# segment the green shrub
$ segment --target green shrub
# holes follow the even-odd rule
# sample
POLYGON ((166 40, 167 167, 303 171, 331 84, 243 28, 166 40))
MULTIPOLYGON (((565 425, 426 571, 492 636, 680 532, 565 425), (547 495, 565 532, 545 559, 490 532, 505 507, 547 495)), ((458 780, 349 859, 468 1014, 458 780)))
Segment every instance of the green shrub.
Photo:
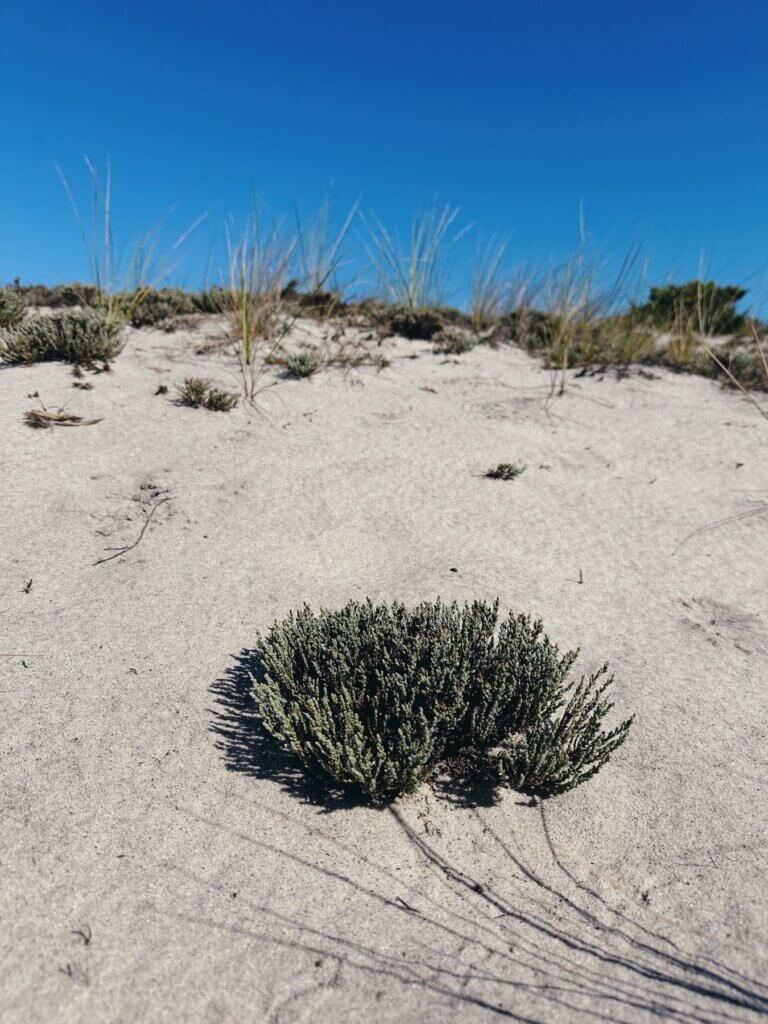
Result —
POLYGON ((9 329, 14 329, 21 323, 25 316, 26 306, 23 295, 18 289, 4 288, 0 290, 0 328, 9 329))
POLYGON ((559 331, 557 318, 551 314, 526 307, 521 307, 503 318, 500 329, 509 334, 510 340, 528 351, 537 352, 548 348, 554 343, 559 331))
POLYGON ((502 747, 497 759, 499 781, 512 789, 542 797, 553 796, 568 791, 596 774, 609 759, 611 752, 626 739, 629 720, 606 733, 601 728, 602 719, 612 706, 605 694, 611 683, 611 678, 599 684, 600 677, 607 671, 607 666, 595 675, 578 683, 567 701, 563 700, 524 732, 515 735, 502 747))
POLYGON ((523 473, 526 469, 523 465, 516 463, 501 463, 489 470, 484 475, 489 478, 508 481, 514 479, 523 473))
POLYGON ((498 625, 498 604, 476 602, 470 605, 424 603, 411 610, 400 604, 378 605, 351 602, 339 611, 304 609, 275 624, 265 638, 258 637, 253 685, 261 719, 268 732, 299 759, 307 773, 381 801, 412 790, 440 769, 482 780, 492 790, 503 784, 540 797, 564 792, 598 771, 627 736, 631 718, 607 733, 600 726, 611 705, 605 694, 612 678, 600 684, 605 669, 575 685, 567 679, 578 652, 561 655, 529 616, 510 616, 498 625))
POLYGON ((427 308, 420 309, 402 308, 396 308, 387 314, 387 321, 389 329, 393 334, 412 340, 431 340, 442 330, 442 321, 439 315, 431 309, 427 308))
POLYGON ((70 308, 76 306, 92 306, 97 300, 98 292, 95 286, 81 283, 72 283, 49 287, 45 285, 18 285, 19 290, 23 293, 26 302, 29 307, 45 307, 55 309, 70 308))
POLYGON ((232 300, 230 292, 226 289, 220 286, 212 286, 211 288, 192 295, 192 301, 197 311, 210 314, 219 314, 224 312, 230 308, 232 300))
POLYGON ((635 308, 636 312, 653 325, 664 330, 676 330, 685 324, 691 324, 699 334, 732 334, 741 331, 745 324, 745 317, 736 311, 735 306, 747 294, 745 289, 734 285, 721 286, 713 282, 695 280, 681 285, 669 285, 651 288, 648 301, 643 305, 635 308))
POLYGON ((108 362, 118 355, 123 345, 121 325, 94 311, 86 310, 60 312, 49 315, 40 314, 28 317, 13 330, 0 331, 0 360, 10 363, 29 363, 58 360, 77 364, 88 365, 98 362, 108 362))
POLYGON ((321 287, 316 290, 302 291, 297 280, 293 279, 288 282, 282 293, 282 297, 288 305, 301 315, 321 319, 330 317, 344 312, 347 306, 342 296, 338 291, 326 290, 321 287))
POLYGON ((230 411, 237 403, 238 397, 214 386, 207 380, 199 378, 187 378, 181 387, 177 388, 180 404, 196 408, 200 407, 213 411, 230 411))
POLYGON ((303 352, 298 354, 288 355, 285 359, 285 363, 286 371, 292 376, 299 378, 307 378, 314 374, 322 365, 322 360, 319 354, 315 352, 303 352))
POLYGON ((436 346, 436 351, 443 354, 460 355, 470 351, 475 348, 477 343, 476 339, 467 334, 451 332, 441 337, 436 346))
POLYGON ((190 294, 176 288, 167 288, 159 290, 145 288, 138 297, 135 293, 121 297, 129 314, 129 323, 136 328, 160 325, 173 329, 176 317, 193 314, 197 311, 196 303, 190 294))

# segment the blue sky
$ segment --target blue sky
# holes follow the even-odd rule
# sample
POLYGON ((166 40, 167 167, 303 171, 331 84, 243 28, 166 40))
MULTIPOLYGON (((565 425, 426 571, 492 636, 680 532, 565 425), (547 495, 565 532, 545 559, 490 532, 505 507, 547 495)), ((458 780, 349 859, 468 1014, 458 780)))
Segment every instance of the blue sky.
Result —
MULTIPOLYGON (((63 282, 87 275, 81 240, 54 164, 59 163, 83 206, 89 199, 84 153, 103 168, 111 160, 116 237, 123 249, 166 214, 163 239, 169 241, 204 212, 208 217, 187 242, 174 280, 199 285, 209 258, 220 266, 223 221, 246 216, 255 194, 279 217, 316 209, 329 192, 340 219, 356 198, 393 230, 405 235, 413 210, 435 198, 462 208, 461 219, 475 226, 455 253, 455 281, 461 280, 480 239, 509 237, 508 262, 540 266, 568 255, 578 242, 579 208, 583 202, 589 233, 601 253, 620 258, 632 242, 642 242, 653 280, 695 278, 703 252, 712 277, 748 285, 761 306, 768 295, 768 206, 766 192, 768 88, 765 69, 768 5, 758 2, 579 0, 467 0, 309 3, 212 2, 48 3, 27 4, 6 0, 0 44, 0 280, 63 282)), ((359 271, 364 278, 362 248, 354 242, 359 271)))

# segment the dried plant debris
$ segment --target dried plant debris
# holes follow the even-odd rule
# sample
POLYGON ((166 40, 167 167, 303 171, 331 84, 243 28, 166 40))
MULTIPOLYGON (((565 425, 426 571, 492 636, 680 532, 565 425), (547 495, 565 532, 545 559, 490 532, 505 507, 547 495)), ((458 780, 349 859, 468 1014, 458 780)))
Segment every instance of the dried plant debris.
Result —
POLYGON ((524 472, 526 467, 519 463, 500 463, 495 467, 490 469, 484 474, 487 478, 508 481, 514 479, 519 476, 524 472))
POLYGON ((61 410, 57 411, 42 409, 33 409, 27 411, 24 415, 25 422, 31 427, 44 429, 56 426, 81 426, 92 425, 101 422, 101 418, 89 419, 61 410))
MULTIPOLYGON (((96 566, 104 564, 121 557, 134 549, 141 543, 148 528, 152 522, 158 509, 173 499, 172 495, 166 494, 155 501, 154 505, 148 506, 142 502, 142 511, 144 515, 144 522, 136 539, 131 543, 115 547, 109 547, 104 550, 110 553, 96 560, 92 565, 96 566)), ((155 494, 162 493, 156 490, 155 494)))

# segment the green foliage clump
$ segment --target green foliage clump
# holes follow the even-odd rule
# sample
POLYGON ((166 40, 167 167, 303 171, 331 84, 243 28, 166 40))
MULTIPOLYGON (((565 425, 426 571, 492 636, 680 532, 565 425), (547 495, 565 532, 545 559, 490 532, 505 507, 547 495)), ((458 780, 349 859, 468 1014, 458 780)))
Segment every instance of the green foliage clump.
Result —
POLYGON ((497 761, 499 781, 512 789, 544 797, 564 793, 592 777, 608 761, 611 752, 626 739, 630 719, 606 733, 601 727, 602 720, 613 705, 605 694, 612 682, 612 676, 600 681, 607 671, 607 665, 593 676, 578 682, 567 701, 562 699, 525 731, 513 736, 499 751, 497 761))
POLYGON ((238 396, 213 386, 208 380, 200 378, 187 378, 181 387, 177 388, 180 404, 196 408, 200 407, 213 411, 229 411, 237 404, 238 396))
POLYGON ((441 331, 443 324, 441 317, 431 308, 422 308, 396 307, 387 314, 387 321, 389 329, 392 333, 410 340, 431 340, 441 331))
POLYGON ((289 375, 299 378, 306 378, 311 376, 322 366, 322 360, 319 354, 315 352, 300 352, 302 353, 285 356, 285 367, 289 375))
POLYGON ((559 332, 558 320, 554 315, 527 307, 522 307, 506 315, 500 323, 500 330, 508 334, 511 341, 530 352, 538 352, 549 348, 554 342, 559 332))
POLYGON ((736 304, 744 298, 747 293, 745 289, 731 285, 722 286, 710 281, 696 280, 679 285, 675 284, 651 288, 648 302, 636 308, 636 312, 653 325, 664 330, 678 330, 682 324, 690 323, 696 331, 702 334, 720 335, 737 333, 745 327, 745 317, 736 311, 736 304))
POLYGON ((192 294, 173 288, 165 288, 160 290, 150 289, 143 289, 138 293, 121 296, 121 303, 127 312, 130 324, 135 328, 162 325, 169 329, 175 328, 175 317, 193 314, 198 310, 192 294))
POLYGON ((0 290, 0 328, 9 329, 14 329, 23 321, 26 311, 26 304, 22 293, 18 289, 4 288, 0 290))
POLYGON ((123 346, 122 325, 93 310, 59 312, 49 315, 39 314, 26 318, 13 330, 0 330, 0 360, 10 363, 30 363, 59 360, 76 364, 89 365, 98 362, 106 363, 117 357, 123 346))
POLYGON ((273 626, 266 637, 258 637, 253 685, 260 715, 267 731, 300 760, 306 772, 381 801, 412 790, 440 769, 485 785, 492 791, 502 784, 542 798, 568 790, 597 772, 628 735, 631 718, 606 733, 601 722, 612 706, 605 693, 613 679, 602 681, 606 668, 575 684, 567 679, 578 652, 562 655, 529 616, 509 616, 499 624, 498 603, 462 605, 425 602, 410 610, 401 604, 374 605, 370 600, 316 613, 307 607, 273 626))
POLYGON ((484 475, 489 478, 508 481, 514 479, 520 475, 525 471, 525 467, 518 463, 501 463, 489 470, 484 475))
POLYGON ((91 306, 95 304, 98 296, 98 289, 92 285, 74 282, 51 287, 39 284, 27 285, 17 284, 18 289, 23 293, 26 302, 29 307, 44 307, 54 309, 62 309, 77 306, 91 306))
POLYGON ((465 354, 475 348, 477 340, 468 334, 451 331, 441 337, 436 347, 436 351, 446 354, 457 355, 465 354))
POLYGON ((210 288, 194 294, 191 296, 193 304, 198 312, 210 314, 219 314, 225 312, 230 308, 232 301, 230 292, 226 289, 217 285, 215 285, 210 288))

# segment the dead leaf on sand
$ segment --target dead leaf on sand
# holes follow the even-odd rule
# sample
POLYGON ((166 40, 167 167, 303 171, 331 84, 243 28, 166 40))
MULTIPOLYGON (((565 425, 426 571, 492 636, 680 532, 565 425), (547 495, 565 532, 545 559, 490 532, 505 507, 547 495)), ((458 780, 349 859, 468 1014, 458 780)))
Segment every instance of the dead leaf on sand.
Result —
POLYGON ((30 426, 36 428, 47 428, 55 426, 79 426, 92 425, 102 421, 98 419, 86 419, 75 414, 37 409, 27 410, 24 416, 25 422, 30 426))

